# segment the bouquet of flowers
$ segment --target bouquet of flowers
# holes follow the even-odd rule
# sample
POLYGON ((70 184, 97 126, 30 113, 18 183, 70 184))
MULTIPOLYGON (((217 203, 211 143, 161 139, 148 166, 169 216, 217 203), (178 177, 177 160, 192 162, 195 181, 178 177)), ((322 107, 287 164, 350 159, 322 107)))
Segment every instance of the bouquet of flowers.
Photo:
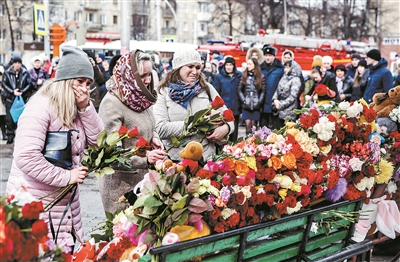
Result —
POLYGON ((0 198, 0 260, 5 262, 8 261, 41 261, 45 260, 52 261, 71 261, 70 248, 61 240, 58 246, 51 240, 47 237, 48 229, 46 222, 38 218, 40 213, 44 211, 42 202, 34 198, 27 190, 26 182, 20 179, 19 184, 9 195, 0 198))
MULTIPOLYGON (((82 161, 82 165, 88 167, 88 173, 93 173, 97 176, 103 176, 108 174, 112 174, 115 172, 111 165, 118 164, 126 167, 130 167, 129 158, 135 155, 146 156, 146 150, 151 148, 150 144, 142 136, 141 138, 137 126, 130 130, 122 125, 118 131, 114 131, 107 135, 106 129, 102 131, 97 138, 97 146, 89 146, 82 161), (125 139, 132 139, 137 138, 136 148, 130 149, 123 149, 118 143, 125 139)), ((45 206, 45 211, 49 210, 57 201, 65 197, 77 184, 72 184, 62 189, 61 193, 45 206)), ((54 192, 61 190, 60 188, 54 192)))
POLYGON ((171 137, 172 147, 168 149, 167 152, 173 147, 186 146, 181 140, 190 134, 196 133, 197 136, 202 140, 214 130, 219 126, 227 122, 231 122, 235 120, 232 110, 228 109, 223 112, 215 111, 224 106, 224 102, 222 98, 217 95, 212 102, 209 108, 197 111, 194 115, 190 115, 190 111, 184 122, 184 129, 183 134, 179 137, 171 137))

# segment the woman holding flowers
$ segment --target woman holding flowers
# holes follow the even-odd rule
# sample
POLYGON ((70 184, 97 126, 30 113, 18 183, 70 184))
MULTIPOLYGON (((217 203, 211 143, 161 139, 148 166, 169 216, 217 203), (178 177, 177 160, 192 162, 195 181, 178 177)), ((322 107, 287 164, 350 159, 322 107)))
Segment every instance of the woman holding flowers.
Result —
MULTIPOLYGON (((103 130, 103 124, 89 98, 89 87, 93 80, 94 75, 93 68, 86 55, 82 50, 71 46, 64 46, 62 50, 63 54, 60 60, 54 80, 47 81, 31 99, 27 104, 18 122, 14 152, 14 157, 7 185, 7 194, 17 186, 20 177, 28 182, 27 189, 35 198, 41 198, 43 205, 47 205, 59 194, 55 191, 71 184, 82 183, 88 175, 87 168, 81 165, 84 150, 86 145, 95 145, 98 134, 103 130), (47 161, 42 152, 45 146, 47 131, 65 131, 71 129, 79 130, 79 132, 72 132, 71 142, 72 146, 72 166, 68 168, 62 168, 54 165, 47 161)), ((80 211, 79 190, 76 190, 75 195, 71 191, 51 208, 51 216, 55 231, 59 227, 58 239, 65 239, 68 245, 73 247, 76 239, 81 242, 83 235, 83 231, 80 211), (66 212, 63 220, 61 221, 64 212, 66 212), (70 198, 72 202, 68 207, 70 198)), ((42 217, 48 222, 47 213, 41 213, 42 217)), ((53 238, 51 232, 48 237, 53 238)))
POLYGON ((315 102, 319 106, 325 105, 329 105, 330 101, 337 102, 337 103, 341 102, 335 80, 335 76, 331 72, 327 71, 319 66, 317 66, 312 69, 311 73, 311 77, 314 79, 314 83, 312 87, 306 95, 305 98, 307 102, 311 100, 315 102))
MULTIPOLYGON (((108 91, 101 103, 99 110, 99 114, 104 123, 107 133, 118 130, 123 126, 129 129, 133 129, 137 127, 140 134, 146 141, 149 141, 153 150, 147 152, 146 156, 135 156, 131 157, 130 162, 132 168, 119 167, 114 167, 115 173, 111 175, 107 175, 99 178, 99 186, 104 209, 107 212, 114 213, 127 207, 127 203, 117 203, 119 198, 125 193, 133 189, 138 182, 140 182, 148 171, 148 164, 154 164, 157 160, 161 160, 168 155, 165 151, 162 143, 158 135, 155 131, 155 121, 152 107, 157 99, 157 94, 154 88, 154 84, 152 76, 152 63, 150 55, 140 50, 135 50, 122 55, 118 60, 114 68, 113 76, 106 84, 108 91)), ((131 148, 135 147, 136 139, 126 139, 122 141, 122 148, 131 148)))
MULTIPOLYGON (((211 103, 219 94, 214 87, 205 81, 201 72, 201 58, 199 53, 194 50, 182 50, 174 53, 174 57, 172 63, 173 69, 167 73, 163 80, 159 84, 159 96, 154 108, 154 112, 156 123, 156 130, 167 148, 171 148, 169 152, 172 160, 180 161, 179 153, 182 148, 174 147, 171 139, 182 136, 185 129, 185 120, 188 114, 193 115, 200 110, 204 110, 210 107, 211 103)), ((203 147, 203 157, 205 161, 212 158, 216 151, 216 144, 226 143, 229 135, 233 132, 234 128, 233 122, 220 121, 216 123, 218 127, 211 132, 203 139, 196 136, 196 133, 191 133, 182 138, 181 142, 190 141, 197 141, 202 143, 203 147)), ((227 107, 224 105, 214 113, 226 111, 227 107)))

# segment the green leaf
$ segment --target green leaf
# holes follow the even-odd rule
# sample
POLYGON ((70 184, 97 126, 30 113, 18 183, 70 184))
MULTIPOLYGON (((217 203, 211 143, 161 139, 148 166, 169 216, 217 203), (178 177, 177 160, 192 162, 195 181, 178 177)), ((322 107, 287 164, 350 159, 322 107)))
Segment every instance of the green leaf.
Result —
POLYGON ((184 208, 186 205, 187 200, 189 195, 186 195, 172 205, 171 210, 174 211, 184 208))
POLYGON ((153 215, 158 211, 158 207, 149 207, 145 206, 142 211, 143 214, 146 215, 153 215))
POLYGON ((180 146, 180 142, 177 137, 174 136, 170 138, 171 142, 174 147, 179 147, 180 146))
MULTIPOLYGON (((107 132, 108 131, 104 130, 100 132, 97 138, 97 146, 100 147, 102 146, 106 136, 107 136, 107 132)), ((89 151, 91 148, 92 147, 89 147, 89 151)))
POLYGON ((204 110, 200 110, 196 112, 193 116, 193 122, 197 122, 199 119, 203 118, 207 111, 209 111, 209 109, 202 109, 204 110))
POLYGON ((188 209, 186 208, 178 210, 173 213, 172 214, 172 220, 176 222, 177 221, 179 220, 183 212, 184 212, 188 209))
POLYGON ((95 165, 98 166, 100 165, 102 158, 104 154, 104 149, 102 149, 98 155, 95 162, 95 165))
POLYGON ((106 141, 107 145, 114 146, 118 141, 120 136, 119 135, 117 131, 113 131, 115 132, 112 132, 107 136, 106 141))
POLYGON ((139 197, 138 197, 133 206, 133 209, 136 209, 140 207, 144 206, 144 203, 147 198, 151 196, 149 195, 144 195, 139 197))
POLYGON ((161 192, 165 194, 170 195, 172 190, 171 186, 165 179, 161 179, 157 181, 157 183, 159 187, 161 192))
POLYGON ((111 158, 108 159, 105 159, 104 162, 105 163, 107 164, 112 163, 118 158, 118 154, 113 155, 111 158))
POLYGON ((144 206, 147 207, 156 207, 164 205, 162 204, 164 203, 160 201, 153 196, 152 195, 148 197, 144 202, 144 206))
POLYGON ((106 176, 107 175, 114 174, 115 172, 113 168, 109 167, 104 167, 102 170, 106 176))
POLYGON ((199 130, 205 133, 206 132, 210 131, 212 127, 213 126, 214 126, 216 125, 212 125, 212 126, 207 124, 202 124, 204 125, 200 125, 196 128, 199 130))
POLYGON ((203 133, 198 132, 196 135, 200 140, 201 138, 201 142, 206 136, 206 135, 207 134, 203 133))
POLYGON ((180 225, 184 225, 188 219, 189 217, 190 211, 186 210, 181 216, 177 222, 176 220, 173 224, 173 226, 180 225))

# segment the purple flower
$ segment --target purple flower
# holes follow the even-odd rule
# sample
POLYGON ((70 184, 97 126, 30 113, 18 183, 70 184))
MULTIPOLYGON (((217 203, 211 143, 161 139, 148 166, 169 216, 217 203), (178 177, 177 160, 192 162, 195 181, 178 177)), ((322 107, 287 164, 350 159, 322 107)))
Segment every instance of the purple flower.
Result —
POLYGON ((393 176, 393 178, 395 182, 399 182, 400 180, 400 166, 396 171, 393 176))
POLYGON ((327 191, 326 196, 327 199, 333 201, 331 202, 336 202, 341 199, 344 194, 346 193, 347 187, 347 182, 345 178, 339 178, 338 182, 332 190, 327 191))
POLYGON ((229 201, 231 193, 229 188, 226 186, 222 188, 220 192, 220 197, 223 202, 227 203, 229 201))
POLYGON ((215 205, 215 201, 216 199, 214 195, 210 194, 208 197, 208 199, 212 206, 213 205, 214 206, 215 205))
POLYGON ((254 136, 258 136, 261 140, 262 141, 266 140, 268 136, 272 133, 271 129, 267 128, 269 127, 263 126, 261 129, 257 130, 257 128, 253 126, 252 131, 254 136))
POLYGON ((380 158, 381 153, 379 144, 375 143, 368 142, 367 145, 368 148, 370 149, 371 153, 369 157, 369 161, 373 164, 379 163, 378 162, 380 158))

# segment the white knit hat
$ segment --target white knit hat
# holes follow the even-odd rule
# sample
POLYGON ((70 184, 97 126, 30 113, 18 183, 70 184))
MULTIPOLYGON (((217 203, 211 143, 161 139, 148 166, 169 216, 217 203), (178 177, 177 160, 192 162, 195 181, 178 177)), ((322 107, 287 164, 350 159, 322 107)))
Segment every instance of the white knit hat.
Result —
POLYGON ((185 65, 187 65, 197 63, 201 65, 201 57, 198 51, 194 50, 181 50, 176 52, 175 51, 174 56, 172 62, 173 69, 179 68, 185 65))

